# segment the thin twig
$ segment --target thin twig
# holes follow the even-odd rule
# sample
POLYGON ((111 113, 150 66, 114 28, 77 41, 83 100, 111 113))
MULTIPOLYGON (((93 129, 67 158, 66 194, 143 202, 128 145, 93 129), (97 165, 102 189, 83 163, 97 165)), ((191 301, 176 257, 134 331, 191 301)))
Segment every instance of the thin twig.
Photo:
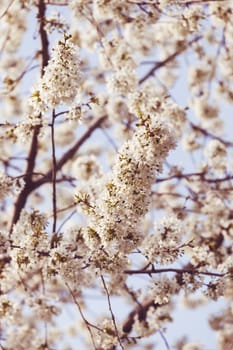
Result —
POLYGON ((158 332, 163 340, 167 350, 170 350, 170 347, 168 343, 166 338, 161 330, 158 330, 158 332))
POLYGON ((153 267, 154 268, 148 269, 144 269, 144 268, 137 270, 125 270, 124 273, 127 274, 131 275, 138 274, 148 274, 148 275, 152 274, 156 274, 170 272, 181 274, 187 273, 190 274, 204 275, 208 276, 219 277, 223 277, 228 274, 226 273, 220 273, 205 271, 200 271, 196 269, 191 269, 183 268, 185 269, 171 268, 159 268, 157 269, 153 267))
POLYGON ((72 216, 76 213, 77 213, 77 210, 76 209, 72 211, 68 216, 61 224, 57 230, 57 235, 61 230, 63 226, 64 226, 67 221, 68 223, 68 220, 70 220, 72 216))
MULTIPOLYGON (((10 236, 14 225, 18 220, 20 216, 21 211, 24 207, 28 198, 29 194, 39 187, 44 184, 52 181, 53 168, 52 168, 40 179, 33 181, 30 174, 33 174, 34 165, 35 163, 35 159, 37 152, 37 133, 35 133, 33 137, 32 147, 30 153, 28 157, 29 160, 27 170, 26 168, 26 173, 30 175, 29 178, 25 178, 25 186, 18 198, 15 204, 15 211, 13 217, 10 232, 10 236)), ((101 117, 95 121, 78 141, 64 154, 56 164, 56 172, 62 169, 63 166, 70 160, 71 160, 79 149, 92 134, 96 129, 100 127, 103 122, 107 119, 107 115, 101 117)), ((40 129, 37 129, 38 134, 40 129)))
POLYGON ((59 6, 67 6, 68 5, 68 1, 64 1, 63 3, 54 1, 49 1, 49 0, 45 3, 48 5, 59 6))
MULTIPOLYGON (((68 210, 73 208, 77 206, 75 205, 77 204, 73 203, 63 208, 59 209, 57 209, 57 214, 60 213, 61 213, 68 210)), ((52 216, 47 216, 50 217, 52 216)))
POLYGON ((210 183, 215 183, 229 181, 233 179, 233 175, 230 174, 224 177, 220 178, 209 178, 205 177, 206 173, 204 172, 199 172, 195 173, 183 173, 185 174, 179 173, 167 177, 155 179, 157 183, 174 179, 178 179, 182 180, 183 179, 187 179, 195 177, 200 177, 202 181, 210 183))
POLYGON ((45 349, 48 348, 48 326, 47 321, 44 321, 44 344, 43 344, 45 347, 45 349))
POLYGON ((180 49, 176 51, 170 55, 165 59, 161 61, 155 63, 155 64, 139 81, 139 83, 140 85, 150 77, 154 75, 155 71, 163 67, 168 63, 175 59, 176 57, 182 53, 194 43, 202 39, 202 36, 198 36, 196 37, 190 41, 180 49))
POLYGON ((205 136, 207 136, 211 138, 219 141, 225 145, 226 146, 228 146, 233 147, 233 142, 225 140, 218 136, 213 134, 206 129, 203 128, 191 122, 190 123, 191 127, 195 130, 200 132, 201 133, 205 136))
POLYGON ((93 334, 91 329, 91 325, 87 319, 85 317, 82 310, 80 305, 76 297, 73 292, 68 283, 65 283, 74 302, 78 309, 82 319, 84 319, 83 320, 90 335, 94 349, 97 350, 95 343, 93 334))
POLYGON ((189 0, 191 1, 182 2, 181 5, 183 5, 187 6, 195 4, 195 5, 198 4, 204 4, 208 3, 206 4, 213 2, 221 2, 219 1, 224 2, 224 1, 227 2, 232 0, 189 0))
POLYGON ((108 304, 109 309, 112 319, 116 335, 120 346, 122 350, 124 350, 124 347, 121 341, 117 327, 116 323, 115 316, 112 309, 110 297, 107 287, 106 283, 105 282, 104 278, 101 274, 101 278, 105 292, 106 292, 108 304))
POLYGON ((53 220, 52 231, 52 235, 56 234, 56 230, 57 214, 57 207, 56 188, 56 157, 55 138, 55 132, 54 128, 55 118, 55 112, 53 109, 52 114, 51 134, 52 150, 52 195, 53 215, 53 220))
POLYGON ((116 144, 110 135, 103 129, 101 129, 101 131, 109 142, 113 148, 117 153, 118 149, 118 148, 116 144))
MULTIPOLYGON (((84 143, 92 134, 96 129, 100 127, 103 122, 107 119, 107 116, 105 115, 96 120, 89 128, 79 140, 66 152, 65 153, 57 162, 56 166, 56 170, 57 172, 62 169, 63 166, 70 160, 71 160, 79 149, 84 143)), ((50 169, 44 176, 43 178, 38 180, 33 183, 33 189, 36 189, 42 185, 46 183, 51 181, 52 177, 52 169, 50 169)))
POLYGON ((0 19, 2 19, 7 13, 10 8, 13 4, 15 0, 11 0, 6 9, 0 16, 0 19))
MULTIPOLYGON (((178 4, 175 0, 173 4, 171 0, 170 6, 171 5, 173 5, 178 6, 176 5, 183 6, 188 6, 194 4, 204 4, 214 2, 229 2, 233 0, 192 0, 188 1, 180 1, 178 4)), ((127 2, 132 4, 139 5, 156 5, 158 4, 158 0, 156 0, 153 2, 149 1, 137 0, 127 0, 127 2)))
POLYGON ((196 173, 189 173, 181 174, 183 173, 178 173, 162 178, 155 179, 157 183, 170 180, 175 179, 186 179, 190 177, 204 177, 205 173, 206 172, 198 172, 196 173))

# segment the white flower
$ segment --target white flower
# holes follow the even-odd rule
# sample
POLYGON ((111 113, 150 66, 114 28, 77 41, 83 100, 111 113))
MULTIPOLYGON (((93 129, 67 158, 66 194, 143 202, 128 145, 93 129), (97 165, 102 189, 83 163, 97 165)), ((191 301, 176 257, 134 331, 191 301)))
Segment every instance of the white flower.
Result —
POLYGON ((123 69, 118 70, 111 75, 107 76, 106 81, 107 79, 107 87, 110 93, 116 93, 120 94, 125 95, 134 91, 137 87, 137 78, 134 70, 132 69, 127 69, 123 68, 123 69))
POLYGON ((170 264, 174 262, 182 252, 179 248, 182 233, 181 224, 175 217, 163 217, 155 226, 154 233, 148 237, 145 238, 142 244, 142 248, 141 249, 144 254, 151 263, 166 264, 170 264))
MULTIPOLYGON (((157 174, 162 171, 163 162, 171 149, 175 147, 175 141, 170 129, 156 116, 146 117, 146 118, 137 129, 132 139, 124 143, 120 150, 112 171, 103 184, 101 196, 96 199, 96 204, 91 200, 90 205, 95 208, 93 219, 85 236, 92 237, 90 241, 86 243, 90 246, 102 243, 104 247, 111 247, 112 251, 116 251, 129 252, 136 246, 141 239, 141 234, 140 225, 144 216, 148 210, 150 201, 151 187, 157 174)), ((94 211, 89 210, 91 214, 94 211)))
POLYGON ((17 178, 15 179, 6 175, 0 173, 0 197, 1 199, 7 196, 8 195, 18 195, 21 190, 22 190, 24 186, 24 182, 23 178, 17 179, 17 178))
POLYGON ((100 175, 100 167, 95 156, 93 155, 89 156, 85 155, 81 156, 79 156, 74 162, 72 166, 72 171, 75 175, 78 180, 89 180, 92 176, 96 176, 100 175))
POLYGON ((72 43, 71 37, 65 36, 63 41, 59 41, 54 49, 53 48, 52 56, 44 70, 44 74, 37 87, 32 94, 30 101, 36 113, 44 112, 49 108, 54 108, 62 104, 72 103, 79 91, 81 83, 80 61, 78 48, 72 43))
POLYGON ((223 171, 226 170, 226 157, 227 153, 226 146, 221 142, 217 140, 211 140, 207 145, 204 151, 205 156, 208 158, 208 162, 210 166, 217 170, 223 171))

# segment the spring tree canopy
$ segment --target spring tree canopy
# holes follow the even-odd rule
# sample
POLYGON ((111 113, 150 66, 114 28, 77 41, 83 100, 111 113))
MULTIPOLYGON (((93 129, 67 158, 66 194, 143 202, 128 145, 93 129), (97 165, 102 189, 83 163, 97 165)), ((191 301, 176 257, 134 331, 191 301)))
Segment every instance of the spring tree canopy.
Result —
POLYGON ((165 349, 188 350, 202 349, 202 344, 190 342, 188 334, 183 334, 181 324, 174 345, 166 337, 166 328, 176 321, 176 308, 181 302, 191 310, 215 300, 224 306, 218 314, 205 315, 217 335, 216 350, 229 350, 233 348, 233 204, 232 121, 230 112, 233 102, 233 0, 3 0, 0 5, 0 92, 1 104, 0 127, 0 188, 1 208, 0 231, 0 311, 1 321, 0 346, 1 350, 84 349, 106 350, 129 349, 157 349, 153 335, 161 333, 165 349), (73 310, 69 323, 62 321, 67 307, 73 310), (107 307, 100 309, 94 299, 101 298, 107 307))

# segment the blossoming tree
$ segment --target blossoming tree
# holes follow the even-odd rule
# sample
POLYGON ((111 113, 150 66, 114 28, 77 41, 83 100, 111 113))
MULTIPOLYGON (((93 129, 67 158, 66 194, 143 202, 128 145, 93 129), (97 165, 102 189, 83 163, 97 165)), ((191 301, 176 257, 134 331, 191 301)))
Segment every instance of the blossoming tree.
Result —
POLYGON ((233 0, 2 0, 0 4, 0 68, 1 72, 0 161, 1 166, 0 183, 1 212, 0 229, 0 313, 1 319, 0 350, 83 349, 107 350, 128 349, 157 349, 153 335, 160 334, 163 348, 181 350, 205 349, 202 345, 191 343, 180 324, 176 342, 171 343, 166 334, 169 324, 176 321, 176 308, 181 302, 193 310, 214 300, 224 306, 218 314, 204 315, 217 335, 216 350, 233 350, 233 183, 231 117, 229 112, 233 102, 233 0), (72 310, 69 322, 64 314, 67 309, 72 310), (98 297, 106 306, 99 308, 98 297))

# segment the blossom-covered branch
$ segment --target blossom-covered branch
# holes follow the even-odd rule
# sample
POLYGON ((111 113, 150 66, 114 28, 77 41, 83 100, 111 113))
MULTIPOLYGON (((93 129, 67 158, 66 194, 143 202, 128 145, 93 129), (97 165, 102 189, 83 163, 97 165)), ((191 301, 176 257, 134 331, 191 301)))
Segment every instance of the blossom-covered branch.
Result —
POLYGON ((233 342, 233 278, 233 174, 232 151, 233 55, 232 43, 233 23, 233 2, 226 0, 158 0, 14 0, 1 0, 0 5, 0 98, 1 110, 0 133, 0 196, 1 200, 0 241, 0 311, 1 323, 0 348, 10 350, 74 349, 118 350, 163 348, 181 350, 212 348, 219 350, 231 350, 233 342), (180 320, 180 303, 191 311, 199 308, 203 322, 208 320, 213 336, 207 338, 196 332, 195 323, 191 335, 180 320), (177 322, 175 335, 169 325, 177 322), (219 313, 213 316, 212 301, 219 313))

